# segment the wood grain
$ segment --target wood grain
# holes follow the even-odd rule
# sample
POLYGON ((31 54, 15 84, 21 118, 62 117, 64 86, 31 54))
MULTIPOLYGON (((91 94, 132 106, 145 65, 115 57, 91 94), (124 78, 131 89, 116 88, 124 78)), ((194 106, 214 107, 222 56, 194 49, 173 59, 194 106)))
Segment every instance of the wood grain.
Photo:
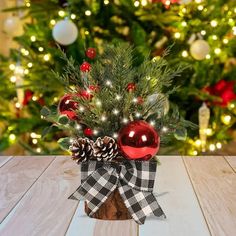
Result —
POLYGON ((160 195, 156 198, 168 218, 162 221, 156 217, 152 217, 147 219, 144 225, 140 225, 140 236, 150 236, 154 235, 169 236, 210 236, 209 231, 190 181, 181 157, 177 156, 160 156, 161 165, 157 166, 157 172, 154 191, 160 195))
POLYGON ((236 156, 225 156, 225 158, 230 165, 234 170, 236 173, 236 156))
MULTIPOLYGON (((0 168, 0 223, 7 216, 12 209, 22 197, 25 193, 37 179, 40 175, 47 167, 53 159, 52 157, 48 158, 36 157, 12 157, 6 164, 0 168)), ((7 161, 7 158, 4 159, 7 161)))
POLYGON ((9 156, 0 156, 0 167, 1 167, 6 163, 13 157, 9 156))
POLYGON ((78 203, 77 201, 69 200, 68 197, 78 186, 79 178, 79 168, 69 157, 56 157, 55 159, 43 174, 26 194, 3 222, 0 227, 0 236, 18 236, 20 231, 20 235, 40 236, 44 235, 57 236, 64 235, 69 225, 78 203))
POLYGON ((185 157, 184 161, 186 165, 191 179, 193 184, 206 219, 207 221, 212 235, 217 236, 232 236, 236 235, 236 174, 228 164, 223 157, 217 156, 212 157, 199 157, 191 158, 185 157))
POLYGON ((137 236, 138 234, 138 227, 136 223, 132 220, 122 220, 118 221, 110 220, 99 220, 92 218, 90 218, 85 214, 84 209, 84 203, 82 200, 79 204, 79 205, 73 218, 69 228, 66 234, 66 236, 137 236))

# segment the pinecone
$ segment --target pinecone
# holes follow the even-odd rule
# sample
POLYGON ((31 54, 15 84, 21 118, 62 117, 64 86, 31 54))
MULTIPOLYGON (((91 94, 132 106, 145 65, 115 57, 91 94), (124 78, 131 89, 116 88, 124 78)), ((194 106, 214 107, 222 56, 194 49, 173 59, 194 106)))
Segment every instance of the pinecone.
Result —
POLYGON ((108 161, 114 159, 118 154, 118 146, 116 142, 113 138, 106 136, 103 139, 99 137, 96 141, 93 146, 94 150, 94 155, 97 159, 99 161, 103 160, 104 161, 108 161))
POLYGON ((89 138, 78 138, 74 140, 69 148, 72 153, 72 159, 77 161, 77 163, 86 161, 92 158, 94 154, 93 147, 93 141, 88 139, 89 138))

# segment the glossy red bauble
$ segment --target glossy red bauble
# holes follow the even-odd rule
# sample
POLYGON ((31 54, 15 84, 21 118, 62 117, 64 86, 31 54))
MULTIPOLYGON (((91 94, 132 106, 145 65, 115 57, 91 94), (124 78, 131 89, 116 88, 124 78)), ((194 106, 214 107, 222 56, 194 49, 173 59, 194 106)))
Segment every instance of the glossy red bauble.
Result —
POLYGON ((76 95, 69 94, 65 94, 61 99, 58 106, 58 109, 61 115, 62 114, 67 115, 68 118, 72 120, 76 120, 77 119, 77 115, 75 110, 76 110, 78 106, 78 102, 73 99, 73 97, 76 95))
POLYGON ((90 128, 85 128, 83 132, 85 136, 91 137, 93 134, 93 130, 90 128))
POLYGON ((86 51, 86 56, 91 59, 94 59, 96 56, 96 49, 94 48, 88 48, 86 51))
POLYGON ((89 63, 85 61, 85 62, 82 63, 80 67, 80 70, 83 72, 89 72, 91 70, 91 66, 90 63, 89 63))
POLYGON ((136 87, 135 83, 129 83, 126 88, 127 91, 129 92, 133 92, 136 88, 136 87))
POLYGON ((78 94, 78 96, 82 97, 84 99, 89 100, 93 98, 93 94, 99 90, 99 87, 95 85, 90 85, 88 89, 86 90, 81 90, 78 94))
POLYGON ((144 121, 138 120, 140 121, 135 121, 130 123, 121 129, 118 136, 118 144, 121 152, 126 159, 131 160, 139 159, 140 160, 148 160, 152 158, 158 151, 160 146, 160 138, 157 132, 156 131, 151 125, 144 121))

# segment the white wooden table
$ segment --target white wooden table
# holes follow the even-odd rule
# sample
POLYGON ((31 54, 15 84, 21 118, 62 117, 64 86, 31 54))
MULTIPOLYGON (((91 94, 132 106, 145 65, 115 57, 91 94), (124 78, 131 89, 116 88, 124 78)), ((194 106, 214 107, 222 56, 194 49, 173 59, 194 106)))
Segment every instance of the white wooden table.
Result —
POLYGON ((158 200, 167 216, 167 220, 159 220, 155 218, 147 219, 145 225, 139 226, 132 220, 122 221, 104 221, 87 218, 83 210, 83 202, 79 203, 73 200, 67 200, 68 197, 80 184, 78 166, 68 157, 63 156, 13 157, 6 157, 0 156, 0 236, 58 236, 62 235, 73 236, 165 236, 236 236, 236 157, 225 157, 221 156, 203 157, 160 156, 161 165, 157 167, 157 173, 156 190, 159 194, 158 200))

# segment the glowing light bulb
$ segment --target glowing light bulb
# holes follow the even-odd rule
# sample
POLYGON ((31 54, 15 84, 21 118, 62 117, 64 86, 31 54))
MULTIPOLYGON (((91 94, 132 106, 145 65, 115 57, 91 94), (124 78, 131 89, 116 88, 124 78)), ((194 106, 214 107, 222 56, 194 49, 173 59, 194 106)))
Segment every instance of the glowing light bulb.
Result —
POLYGON ((76 19, 76 15, 75 14, 71 14, 70 18, 71 16, 71 19, 75 20, 73 19, 76 19))
POLYGON ((36 152, 40 153, 41 152, 41 148, 37 148, 36 151, 36 152))
POLYGON ((199 4, 200 2, 201 4, 202 0, 195 0, 195 2, 199 4))
POLYGON ((49 61, 51 56, 49 55, 51 54, 45 54, 43 58, 45 61, 49 61))
POLYGON ((118 115, 119 113, 120 112, 116 109, 114 109, 113 112, 114 115, 118 115))
POLYGON ((181 9, 182 13, 186 13, 187 11, 187 9, 186 8, 182 8, 182 11, 181 9))
POLYGON ((210 59, 211 57, 210 53, 209 55, 208 53, 206 56, 206 59, 210 59))
POLYGON ((31 138, 36 138, 37 136, 38 135, 34 132, 33 131, 30 135, 31 138))
POLYGON ((224 40, 223 38, 223 43, 226 44, 228 44, 229 40, 225 38, 224 40))
POLYGON ((201 32, 201 35, 205 36, 203 35, 206 35, 206 31, 205 30, 201 30, 200 34, 201 32))
POLYGON ((162 129, 163 132, 167 132, 168 130, 168 128, 164 126, 162 129))
POLYGON ((14 64, 10 64, 9 67, 10 70, 15 70, 15 65, 14 64))
POLYGON ((93 133, 94 135, 98 135, 99 131, 95 129, 94 128, 93 133))
POLYGON ((142 116, 141 115, 138 111, 136 114, 135 112, 135 116, 138 118, 142 116))
POLYGON ((33 42, 37 41, 36 40, 36 36, 31 36, 30 40, 33 42))
POLYGON ((107 80, 106 83, 107 86, 112 86, 112 82, 109 80, 107 80))
POLYGON ((198 152, 195 150, 193 150, 192 154, 195 156, 197 156, 198 152))
POLYGON ((101 121, 103 122, 107 120, 107 117, 104 115, 101 116, 101 121))
POLYGON ((102 104, 100 100, 96 100, 96 106, 99 106, 99 108, 102 104))
POLYGON ((182 36, 181 35, 179 32, 176 32, 174 35, 175 38, 178 39, 182 36))
POLYGON ((86 109, 82 106, 79 106, 79 111, 82 112, 86 109))
POLYGON ((30 68, 32 68, 33 64, 33 63, 30 62, 26 65, 30 68))
POLYGON ((43 47, 39 47, 38 50, 38 51, 43 52, 44 50, 44 48, 43 47))
POLYGON ((213 130, 211 128, 207 128, 205 131, 205 133, 209 136, 211 136, 213 134, 213 130))
POLYGON ((203 5, 200 5, 196 8, 200 11, 202 11, 204 9, 203 5))
POLYGON ((219 142, 216 143, 216 148, 219 149, 223 148, 222 147, 222 144, 219 142))
POLYGON ((214 144, 210 144, 209 147, 210 152, 211 151, 215 151, 216 148, 214 144))
POLYGON ((29 70, 27 69, 25 69, 24 72, 25 75, 29 74, 29 70))
POLYGON ((28 2, 24 5, 26 5, 26 7, 30 7, 31 6, 30 2, 28 2))
POLYGON ((118 138, 118 134, 116 133, 114 133, 113 136, 113 138, 116 138, 114 139, 118 138))
POLYGON ((121 100, 121 96, 120 95, 116 95, 116 100, 121 100))
POLYGON ((184 57, 188 57, 188 53, 185 49, 182 53, 183 58, 184 57))
POLYGON ((187 25, 187 22, 184 21, 180 24, 184 27, 188 26, 187 25))
POLYGON ((155 121, 150 121, 150 125, 153 126, 155 126, 155 121))
POLYGON ((226 125, 229 125, 231 121, 231 116, 229 115, 223 115, 221 118, 222 122, 226 125))
POLYGON ((38 142, 38 140, 36 139, 32 139, 32 143, 35 144, 39 143, 38 142))
POLYGON ((11 141, 15 141, 16 139, 16 135, 14 134, 10 134, 9 137, 10 142, 11 141))
POLYGON ((58 12, 58 14, 60 17, 64 17, 65 15, 65 11, 61 10, 58 12))
POLYGON ((15 105, 15 107, 19 109, 21 106, 22 105, 18 102, 16 102, 15 105))
POLYGON ((135 1, 134 4, 135 7, 137 7, 141 4, 140 3, 139 1, 135 1))
POLYGON ((89 31, 87 29, 85 32, 85 35, 89 35, 89 31))
POLYGON ((77 130, 81 130, 82 126, 78 124, 75 126, 76 131, 77 130))
POLYGON ((198 139, 195 141, 196 146, 200 146, 202 142, 200 141, 202 140, 198 139))
POLYGON ((147 4, 147 0, 142 0, 141 3, 142 6, 146 6, 147 4))
POLYGON ((38 97, 34 95, 32 98, 33 101, 37 101, 38 99, 38 97))
POLYGON ((122 122, 125 124, 127 124, 129 120, 127 118, 123 118, 122 122))
POLYGON ((107 5, 109 4, 109 0, 104 0, 104 4, 107 5))
POLYGON ((217 40, 219 38, 215 35, 213 35, 212 38, 213 40, 217 40))
POLYGON ((92 12, 90 10, 86 10, 85 13, 86 16, 91 16, 92 12))
POLYGON ((10 79, 11 82, 14 83, 15 83, 17 78, 15 77, 17 76, 11 76, 10 79))
POLYGON ((216 48, 214 51, 216 55, 219 55, 221 53, 221 49, 220 48, 216 48))
POLYGON ((218 24, 218 22, 216 20, 212 20, 210 23, 212 27, 216 27, 218 24))
POLYGON ((56 22, 53 18, 50 22, 50 24, 54 26, 56 23, 56 22))

